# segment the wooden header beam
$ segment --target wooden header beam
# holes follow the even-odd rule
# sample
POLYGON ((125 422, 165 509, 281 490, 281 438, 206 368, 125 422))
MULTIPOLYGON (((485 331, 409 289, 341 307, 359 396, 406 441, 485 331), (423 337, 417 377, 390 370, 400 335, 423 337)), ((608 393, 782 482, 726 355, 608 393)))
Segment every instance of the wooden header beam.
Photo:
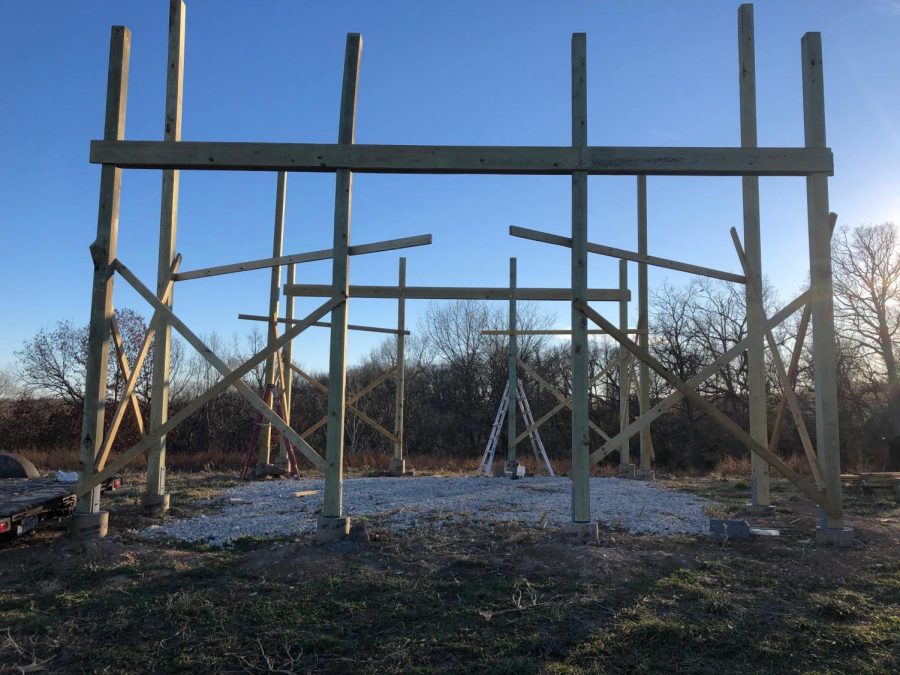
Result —
MULTIPOLYGON (((347 324, 348 331, 349 330, 397 335, 400 331, 391 328, 375 327, 361 325, 347 324)), ((263 315, 239 314, 237 319, 265 322, 270 322, 271 318, 263 315)), ((277 323, 292 324, 299 322, 299 320, 279 317, 275 319, 277 323)), ((322 327, 331 328, 331 322, 313 322, 312 327, 322 327)), ((411 335, 409 330, 402 331, 404 335, 411 335)))
MULTIPOLYGON (((587 251, 607 256, 651 265, 738 283, 745 283, 747 279, 742 275, 736 274, 635 252, 594 243, 587 243, 587 251)), ((516 226, 510 226, 509 231, 511 236, 567 247, 571 247, 571 239, 567 237, 516 226)))
POLYGON ((302 172, 331 172, 343 169, 363 173, 450 174, 505 174, 566 175, 578 170, 593 175, 804 176, 815 174, 833 175, 833 156, 829 148, 632 147, 578 146, 449 146, 278 143, 129 141, 97 140, 91 142, 90 162, 132 169, 245 170, 302 172))
MULTIPOLYGON (((331 259, 333 255, 333 248, 316 251, 261 259, 183 272, 176 275, 175 281, 181 281, 278 266, 331 259)), ((349 255, 357 255, 374 253, 427 245, 432 244, 432 234, 426 234, 360 245, 350 246, 348 251, 349 255)))
MULTIPOLYGON (((516 335, 521 336, 542 335, 572 335, 571 329, 522 329, 514 331, 499 329, 485 329, 481 331, 481 335, 486 336, 501 336, 516 335)), ((587 331, 589 335, 607 335, 606 331, 599 329, 590 329, 587 331)), ((646 334, 647 330, 635 329, 627 329, 626 334, 646 334)))
MULTIPOLYGON (((406 286, 401 294, 403 298, 417 300, 510 300, 511 290, 505 287, 442 287, 406 286)), ((517 300, 538 301, 571 301, 571 291, 566 288, 519 288, 515 291, 517 300)), ((397 299, 401 296, 400 287, 394 286, 350 285, 349 298, 364 298, 397 299)), ((330 285, 306 285, 294 284, 283 287, 286 296, 312 297, 331 297, 333 289, 330 285)), ((592 289, 587 292, 587 301, 611 301, 630 300, 630 291, 622 291, 618 289, 592 289)))

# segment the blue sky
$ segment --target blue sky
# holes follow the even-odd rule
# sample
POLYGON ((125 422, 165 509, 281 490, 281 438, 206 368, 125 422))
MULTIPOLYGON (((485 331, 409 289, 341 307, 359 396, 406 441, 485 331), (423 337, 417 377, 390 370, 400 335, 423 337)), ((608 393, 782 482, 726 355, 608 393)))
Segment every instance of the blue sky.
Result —
MULTIPOLYGON (((334 142, 336 135, 345 34, 360 31, 364 39, 358 111, 357 143, 562 145, 570 143, 570 35, 588 33, 589 143, 597 145, 737 146, 739 142, 736 3, 720 0, 668 2, 220 2, 193 0, 188 2, 183 131, 184 140, 334 142)), ((92 270, 87 248, 95 233, 100 167, 88 163, 89 140, 101 137, 110 25, 129 25, 133 39, 126 133, 129 139, 162 139, 167 10, 165 1, 33 2, 12 4, 0 31, 4 94, 0 108, 0 136, 5 158, 0 171, 0 229, 2 233, 0 365, 9 364, 22 341, 61 318, 87 322, 92 270)), ((807 30, 823 33, 828 140, 836 156, 830 203, 844 225, 900 220, 900 49, 900 2, 885 0, 782 2, 755 2, 760 145, 803 145, 799 40, 807 30)), ((410 285, 506 285, 509 256, 518 256, 521 286, 568 286, 568 250, 508 237, 509 224, 566 233, 570 222, 570 189, 567 177, 420 176, 356 175, 354 184, 352 242, 359 243, 432 232, 434 245, 406 251, 410 285)), ((274 173, 182 173, 178 246, 186 269, 270 256, 276 180, 274 173)), ((727 229, 741 222, 740 179, 651 177, 649 181, 649 253, 734 271, 739 270, 727 229)), ((796 177, 761 180, 764 272, 785 300, 803 285, 808 270, 804 181, 796 177)), ((175 309, 198 332, 229 336, 248 329, 237 313, 266 313, 268 273, 261 271, 178 284, 175 309)), ((161 173, 129 170, 123 180, 119 256, 151 287, 154 283, 161 173)), ((334 182, 332 175, 289 175, 285 253, 330 248, 334 182)), ((590 241, 636 249, 635 178, 595 177, 590 180, 590 241)), ((395 283, 399 252, 353 257, 350 270, 353 283, 395 283)), ((351 303, 351 322, 390 326, 395 322, 395 302, 358 300, 351 303)), ((299 362, 315 368, 327 364, 327 330, 314 328, 299 340, 299 362)), ((617 285, 617 262, 592 255, 589 282, 597 288, 617 285)), ((299 281, 329 283, 329 262, 301 265, 299 281)), ((384 336, 353 333, 349 345, 351 359, 358 359, 384 336)), ((150 313, 121 280, 117 285, 117 304, 150 313)), ((650 287, 687 279, 678 273, 650 268, 650 287)), ((408 320, 413 326, 425 303, 409 303, 408 320)), ((568 308, 557 303, 558 325, 567 325, 568 308)), ((299 300, 298 315, 313 309, 317 301, 299 300)))

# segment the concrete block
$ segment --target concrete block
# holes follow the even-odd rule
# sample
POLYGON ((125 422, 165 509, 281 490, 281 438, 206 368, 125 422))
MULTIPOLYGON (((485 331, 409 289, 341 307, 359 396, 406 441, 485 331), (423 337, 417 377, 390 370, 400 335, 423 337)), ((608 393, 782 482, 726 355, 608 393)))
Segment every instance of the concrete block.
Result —
POLYGON ((740 540, 750 539, 751 531, 749 526, 746 521, 737 519, 733 520, 720 519, 710 518, 710 532, 713 537, 721 539, 740 540))
POLYGON ((634 464, 620 464, 618 467, 618 476, 621 478, 627 478, 631 479, 635 478, 636 474, 636 468, 634 464))
POLYGON ((830 528, 821 526, 817 526, 816 531, 816 543, 821 544, 832 545, 840 547, 850 547, 854 546, 856 540, 854 530, 848 527, 838 528, 830 528))
POLYGON ((145 510, 150 513, 162 513, 167 512, 170 508, 170 494, 166 493, 167 494, 158 495, 146 494, 142 496, 141 503, 145 510))
POLYGON ((406 463, 405 459, 392 458, 389 464, 388 473, 392 476, 402 476, 406 474, 406 463))
POLYGON ((744 514, 760 517, 766 517, 774 515, 775 511, 775 507, 772 505, 760 505, 749 503, 744 506, 744 514))
POLYGON ((108 521, 109 513, 104 511, 92 513, 76 513, 72 515, 70 524, 72 537, 81 540, 85 540, 106 537, 108 530, 108 521))
POLYGON ((340 540, 348 536, 350 531, 350 517, 328 517, 320 515, 317 520, 317 531, 315 535, 316 542, 328 542, 340 540))
POLYGON ((492 466, 492 477, 504 477, 506 472, 505 461, 496 461, 492 466))
POLYGON ((635 478, 638 480, 652 481, 655 480, 655 471, 651 469, 638 469, 635 473, 635 478))
POLYGON ((571 523, 564 527, 563 532, 571 544, 583 544, 595 542, 599 540, 599 526, 597 522, 590 522, 588 523, 571 523))

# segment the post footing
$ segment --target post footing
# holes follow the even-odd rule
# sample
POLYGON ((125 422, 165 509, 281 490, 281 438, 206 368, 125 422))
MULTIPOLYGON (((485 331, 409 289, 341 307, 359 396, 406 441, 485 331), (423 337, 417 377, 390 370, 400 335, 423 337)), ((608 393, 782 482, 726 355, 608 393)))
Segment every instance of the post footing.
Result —
POLYGON ((709 522, 710 526, 710 534, 714 537, 719 539, 742 540, 749 539, 751 535, 751 530, 746 521, 737 519, 731 520, 710 518, 709 522))
POLYGON ((105 511, 91 513, 76 513, 71 516, 71 534, 74 539, 85 540, 106 537, 108 530, 108 521, 109 513, 105 511))
POLYGON ((169 511, 170 507, 170 494, 166 493, 161 495, 147 494, 143 495, 141 502, 144 509, 149 513, 163 513, 169 511))
POLYGON ((389 462, 388 472, 390 476, 400 477, 401 476, 413 476, 415 473, 411 467, 407 468, 405 459, 398 459, 394 458, 389 462))
POLYGON ((655 480, 655 471, 651 469, 638 469, 635 473, 635 479, 640 480, 651 481, 655 480))
POLYGON ((620 464, 618 467, 618 476, 621 478, 627 478, 631 479, 635 478, 636 474, 636 468, 634 464, 628 463, 630 464, 620 464))
POLYGON ((491 468, 491 475, 494 477, 504 477, 506 473, 506 465, 505 461, 498 461, 493 464, 491 468))
POLYGON ((599 539, 599 526, 597 522, 577 523, 572 522, 563 528, 563 532, 569 543, 576 544, 581 544, 597 542, 599 539))
POLYGON ((848 527, 836 528, 832 528, 817 526, 816 531, 816 544, 827 544, 842 547, 851 547, 855 545, 855 537, 854 530, 848 527))
POLYGON ((350 517, 339 517, 319 516, 317 520, 317 531, 315 535, 316 542, 328 542, 340 540, 348 536, 350 532, 350 517))
POLYGON ((765 517, 774 515, 775 511, 774 505, 761 505, 749 503, 745 505, 743 510, 745 514, 759 517, 761 516, 765 517))

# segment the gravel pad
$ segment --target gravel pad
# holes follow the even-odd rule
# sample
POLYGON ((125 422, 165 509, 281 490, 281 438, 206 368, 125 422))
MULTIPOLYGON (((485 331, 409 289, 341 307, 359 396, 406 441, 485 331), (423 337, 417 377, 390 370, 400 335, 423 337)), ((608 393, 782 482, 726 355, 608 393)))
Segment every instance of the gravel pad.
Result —
MULTIPOLYGON (((571 485, 569 479, 539 477, 520 480, 432 476, 411 478, 351 478, 344 481, 344 511, 353 518, 370 516, 381 525, 396 530, 470 521, 504 521, 539 527, 560 527, 570 521, 571 485)), ((314 532, 322 504, 323 479, 256 482, 229 489, 216 501, 224 504, 220 513, 170 521, 143 530, 141 535, 151 538, 171 538, 220 546, 243 537, 297 536, 314 532)), ((614 478, 591 478, 591 514, 604 526, 637 534, 696 534, 708 532, 709 522, 705 509, 711 502, 692 495, 664 489, 652 483, 614 478)))

